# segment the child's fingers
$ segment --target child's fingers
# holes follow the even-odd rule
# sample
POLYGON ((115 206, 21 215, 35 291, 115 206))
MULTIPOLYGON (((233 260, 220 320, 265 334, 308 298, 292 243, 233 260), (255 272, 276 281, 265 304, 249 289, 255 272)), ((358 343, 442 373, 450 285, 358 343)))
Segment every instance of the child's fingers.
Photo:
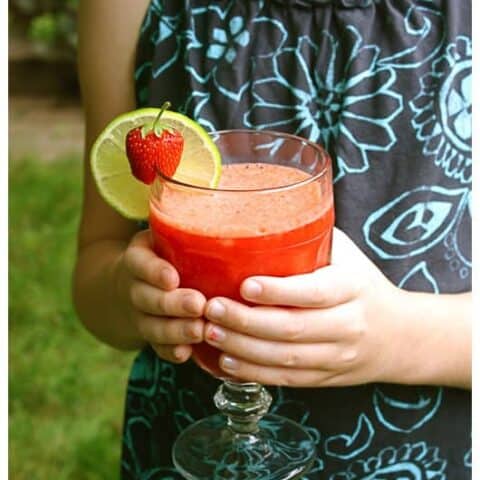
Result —
POLYGON ((206 302, 205 297, 199 292, 195 290, 182 288, 171 291, 164 291, 149 284, 141 281, 136 281, 131 285, 130 292, 130 299, 134 308, 144 313, 152 315, 171 317, 188 317, 192 318, 199 317, 203 314, 206 302))
POLYGON ((158 257, 151 247, 149 231, 142 231, 133 238, 126 250, 124 254, 124 262, 126 267, 134 277, 164 290, 172 290, 179 287, 179 277, 175 268, 167 261, 158 257))
POLYGON ((285 277, 273 277, 261 276, 251 277, 243 282, 241 286, 241 294, 246 300, 265 305, 280 305, 307 308, 329 308, 349 301, 357 295, 361 284, 357 279, 345 274, 344 270, 336 266, 327 266, 312 273, 285 277))
POLYGON ((173 346, 179 344, 189 344, 200 343, 203 339, 204 322, 200 319, 163 318, 145 315, 140 315, 137 321, 137 328, 141 336, 149 343, 154 344, 168 345, 173 346))

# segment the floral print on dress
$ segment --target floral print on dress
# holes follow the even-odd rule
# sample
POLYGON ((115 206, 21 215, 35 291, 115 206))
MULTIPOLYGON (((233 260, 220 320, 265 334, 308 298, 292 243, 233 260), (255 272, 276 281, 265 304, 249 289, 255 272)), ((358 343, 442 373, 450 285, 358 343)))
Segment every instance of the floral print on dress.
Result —
POLYGON ((412 124, 416 131, 418 140, 424 143, 423 152, 427 158, 432 158, 436 166, 444 170, 445 175, 465 184, 471 183, 472 175, 471 141, 472 137, 472 47, 470 38, 460 36, 454 43, 450 43, 446 49, 446 53, 432 63, 432 70, 420 78, 421 89, 417 96, 409 103, 414 113, 412 124))
POLYGON ((446 480, 445 470, 446 466, 446 461, 439 456, 438 448, 429 446, 424 442, 420 442, 415 444, 406 444, 397 449, 393 447, 388 447, 380 451, 378 455, 364 460, 357 460, 349 466, 347 471, 338 473, 330 476, 329 480, 429 480, 446 480))
POLYGON ((186 47, 187 62, 186 68, 201 91, 211 81, 220 94, 237 103, 251 84, 251 78, 243 72, 238 72, 238 68, 243 68, 244 59, 248 58, 247 63, 252 67, 258 58, 272 55, 272 53, 281 48, 287 37, 287 32, 282 24, 274 19, 258 16, 246 21, 243 7, 239 7, 237 2, 229 1, 224 9, 216 5, 193 8, 191 18, 191 28, 187 34, 188 39, 186 47), (261 45, 252 46, 253 35, 257 30, 268 29, 271 33, 273 40, 263 49, 261 45))
MULTIPOLYGON (((408 290, 439 293, 469 290, 471 283, 471 69, 472 53, 467 1, 455 14, 445 0, 289 0, 258 1, 152 0, 142 25, 136 72, 137 99, 140 106, 159 106, 167 99, 210 131, 228 128, 273 129, 300 135, 325 146, 334 164, 337 226, 343 229, 395 284, 408 290)), ((469 393, 455 389, 383 384, 354 386, 342 389, 272 389, 272 411, 305 425, 314 440, 318 453, 311 471, 301 480, 465 480, 471 477, 469 393), (448 429, 450 414, 455 418, 456 430, 448 429)), ((151 349, 140 353, 133 367, 127 394, 122 461, 122 480, 181 479, 171 463, 170 449, 178 433, 195 421, 216 412, 212 400, 217 384, 193 365, 171 365, 159 359, 151 349)))
POLYGON ((336 148, 337 180, 347 173, 361 173, 369 168, 369 151, 388 151, 396 141, 396 136, 391 124, 403 109, 402 97, 394 88, 396 76, 392 68, 378 68, 379 48, 373 45, 364 45, 358 31, 350 27, 350 32, 356 39, 351 55, 343 68, 338 68, 340 43, 328 32, 322 32, 322 39, 317 45, 307 37, 300 38, 296 48, 285 48, 273 56, 273 70, 275 75, 269 78, 261 78, 253 82, 253 96, 255 100, 245 116, 246 127, 285 130, 322 144, 329 150, 336 148), (291 76, 291 64, 297 64, 295 77, 291 76), (325 62, 319 54, 321 49, 327 53, 325 62), (267 118, 271 121, 260 121, 256 118, 267 118), (284 99, 285 103, 278 103, 278 99, 284 99))

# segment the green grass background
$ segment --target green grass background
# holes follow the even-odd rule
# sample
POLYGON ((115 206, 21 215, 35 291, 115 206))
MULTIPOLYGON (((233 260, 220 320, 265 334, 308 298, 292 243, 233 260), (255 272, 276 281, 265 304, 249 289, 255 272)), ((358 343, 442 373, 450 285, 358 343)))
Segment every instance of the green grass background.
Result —
POLYGON ((76 247, 75 238, 81 202, 81 159, 74 156, 48 164, 32 158, 10 164, 9 172, 9 478, 13 480, 90 480, 118 478, 124 396, 129 367, 134 354, 119 352, 101 344, 87 333, 76 318, 71 301, 71 277, 76 247))

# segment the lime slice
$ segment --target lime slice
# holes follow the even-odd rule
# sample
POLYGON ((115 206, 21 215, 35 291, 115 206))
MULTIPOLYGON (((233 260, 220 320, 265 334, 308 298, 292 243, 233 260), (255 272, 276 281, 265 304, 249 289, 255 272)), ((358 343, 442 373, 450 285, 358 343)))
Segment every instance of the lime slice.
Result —
MULTIPOLYGON (((138 180, 132 175, 125 149, 125 139, 128 132, 132 129, 154 121, 161 109, 155 108, 144 108, 123 114, 115 118, 103 131, 96 140, 91 150, 90 158, 92 173, 100 193, 107 203, 124 216, 130 219, 142 220, 148 217, 150 186, 146 185, 138 180)), ((211 137, 198 123, 179 113, 165 110, 161 118, 163 123, 178 130, 184 136, 184 148, 181 160, 173 178, 187 184, 213 188, 217 186, 221 172, 221 156, 211 137)))

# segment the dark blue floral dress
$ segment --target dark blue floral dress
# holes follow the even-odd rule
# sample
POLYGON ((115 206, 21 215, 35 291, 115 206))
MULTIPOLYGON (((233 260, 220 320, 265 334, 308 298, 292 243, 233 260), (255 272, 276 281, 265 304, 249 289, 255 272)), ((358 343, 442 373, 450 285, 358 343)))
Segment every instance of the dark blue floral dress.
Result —
MULTIPOLYGON (((344 230, 395 284, 405 289, 435 293, 460 292, 471 290, 471 80, 472 76, 471 5, 467 0, 324 0, 250 1, 152 0, 140 32, 136 74, 138 105, 160 106, 166 99, 210 130, 230 128, 274 129, 294 133, 326 146, 334 161, 337 226, 344 230)), ((272 388, 273 410, 305 425, 316 440, 318 455, 313 469, 304 479, 355 480, 459 480, 471 478, 471 392, 448 388, 372 384, 345 388, 315 389, 272 388)), ((218 382, 190 363, 178 366, 161 361, 149 348, 141 352, 134 363, 127 391, 122 460, 122 480, 180 479, 171 462, 170 449, 179 431, 215 410, 211 399, 218 382)))

